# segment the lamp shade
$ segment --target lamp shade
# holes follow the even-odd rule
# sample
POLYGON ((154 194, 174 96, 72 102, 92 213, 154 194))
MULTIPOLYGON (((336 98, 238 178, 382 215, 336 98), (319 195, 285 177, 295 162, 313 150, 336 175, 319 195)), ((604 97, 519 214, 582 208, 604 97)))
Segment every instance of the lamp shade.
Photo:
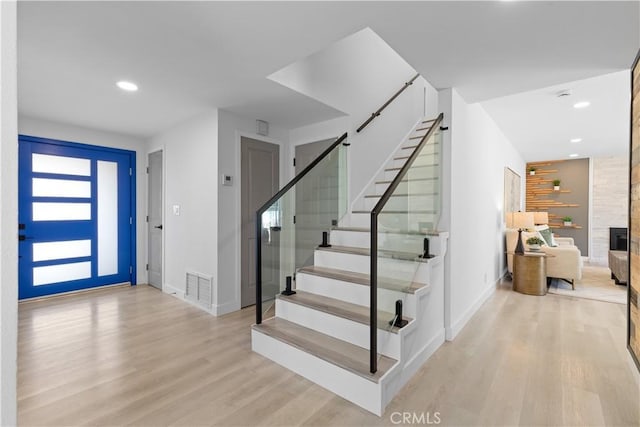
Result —
POLYGON ((544 224, 548 224, 549 220, 547 212, 534 212, 534 223, 537 225, 544 224))
POLYGON ((506 215, 506 227, 509 228, 514 228, 513 225, 513 212, 507 212, 506 215))
POLYGON ((533 212, 514 212, 513 217, 513 228, 523 229, 534 228, 534 216, 533 212))

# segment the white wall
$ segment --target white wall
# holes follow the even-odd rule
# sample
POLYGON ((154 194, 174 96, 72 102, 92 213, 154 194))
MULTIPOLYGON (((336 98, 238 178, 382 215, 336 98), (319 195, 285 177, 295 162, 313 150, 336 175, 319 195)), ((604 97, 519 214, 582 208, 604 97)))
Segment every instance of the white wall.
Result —
POLYGON ((164 258, 163 291, 184 296, 186 272, 190 271, 213 277, 213 286, 217 286, 218 190, 217 186, 218 166, 217 160, 218 140, 218 110, 210 110, 151 138, 147 146, 148 153, 162 149, 164 164, 164 258), (173 206, 179 206, 179 215, 174 215, 173 206))
POLYGON ((1 328, 0 343, 0 425, 7 426, 17 425, 16 386, 17 364, 17 314, 18 282, 17 265, 18 261, 17 246, 17 203, 18 175, 17 110, 16 1, 1 1, 0 7, 0 183, 0 242, 0 324, 1 328))
POLYGON ((18 128, 20 134, 100 146, 136 151, 136 239, 137 283, 146 283, 147 277, 145 268, 146 260, 146 225, 145 221, 146 211, 146 149, 144 140, 136 137, 91 129, 39 119, 19 115, 18 128))
POLYGON ((269 135, 265 137, 256 134, 256 119, 242 117, 223 110, 219 110, 218 120, 218 148, 217 157, 218 173, 217 177, 218 201, 218 260, 219 270, 217 275, 218 281, 216 314, 220 315, 236 310, 240 308, 241 253, 241 206, 240 139, 243 136, 280 145, 280 187, 284 186, 289 180, 290 171, 287 164, 290 157, 288 144, 289 134, 287 130, 273 125, 269 125, 269 135), (233 179, 233 186, 222 186, 221 175, 231 175, 233 179))
POLYGON ((292 160, 295 155, 295 146, 339 137, 346 132, 348 132, 351 124, 349 116, 345 116, 293 129, 289 131, 290 158, 287 162, 287 173, 289 178, 293 178, 295 169, 292 160))
POLYGON ((609 237, 609 227, 628 227, 628 219, 629 161, 628 157, 603 157, 592 159, 591 214, 590 224, 591 230, 589 234, 591 242, 590 255, 590 261, 597 264, 608 265, 609 237))
POLYGON ((504 219, 503 207, 504 187, 504 168, 509 167, 521 175, 524 195, 524 182, 525 164, 524 160, 480 104, 468 104, 460 97, 455 89, 440 92, 441 108, 449 118, 450 128, 444 144, 450 144, 450 163, 446 164, 445 188, 450 186, 450 199, 443 202, 451 204, 444 210, 449 213, 443 224, 448 222, 450 235, 447 265, 449 272, 446 284, 449 297, 445 311, 447 338, 452 340, 484 301, 493 293, 497 282, 505 272, 504 219))
POLYGON ((350 201, 354 201, 401 140, 422 117, 433 117, 437 115, 437 91, 421 77, 392 103, 384 112, 358 135, 355 129, 415 75, 416 71, 381 38, 368 27, 335 43, 323 50, 313 54, 272 74, 269 78, 281 84, 348 114, 350 147, 349 152, 349 185, 350 201), (425 106, 425 90, 427 99, 425 106))

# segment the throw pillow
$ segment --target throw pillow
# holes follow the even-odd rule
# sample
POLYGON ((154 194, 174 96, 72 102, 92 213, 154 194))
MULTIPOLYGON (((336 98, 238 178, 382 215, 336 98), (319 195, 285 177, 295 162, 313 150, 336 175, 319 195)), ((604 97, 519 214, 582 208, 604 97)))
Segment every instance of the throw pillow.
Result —
POLYGON ((554 239, 552 231, 549 229, 548 225, 544 225, 540 226, 536 226, 536 229, 541 235, 543 239, 547 244, 547 245, 552 247, 556 247, 558 246, 554 239))

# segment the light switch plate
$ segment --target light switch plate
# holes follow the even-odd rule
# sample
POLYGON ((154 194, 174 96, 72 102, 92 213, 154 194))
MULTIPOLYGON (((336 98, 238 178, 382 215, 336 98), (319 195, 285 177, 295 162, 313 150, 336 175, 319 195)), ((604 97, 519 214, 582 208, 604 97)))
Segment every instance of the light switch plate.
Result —
POLYGON ((180 214, 180 205, 173 205, 173 213, 175 216, 179 216, 180 214))

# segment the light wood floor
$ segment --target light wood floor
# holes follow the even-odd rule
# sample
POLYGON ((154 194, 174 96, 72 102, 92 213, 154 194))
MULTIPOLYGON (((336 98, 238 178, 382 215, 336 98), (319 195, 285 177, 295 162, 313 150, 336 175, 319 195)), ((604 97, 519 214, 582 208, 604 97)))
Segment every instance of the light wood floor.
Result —
POLYGON ((250 325, 255 318, 252 308, 217 318, 147 286, 119 288, 19 304, 18 415, 19 425, 190 425, 319 425, 356 426, 391 425, 393 412, 430 413, 432 421, 437 411, 442 425, 597 425, 636 426, 640 424, 639 393, 626 358, 625 339, 625 306, 551 295, 538 297, 516 294, 507 283, 480 309, 454 342, 444 344, 388 407, 380 419, 250 351, 250 325))

